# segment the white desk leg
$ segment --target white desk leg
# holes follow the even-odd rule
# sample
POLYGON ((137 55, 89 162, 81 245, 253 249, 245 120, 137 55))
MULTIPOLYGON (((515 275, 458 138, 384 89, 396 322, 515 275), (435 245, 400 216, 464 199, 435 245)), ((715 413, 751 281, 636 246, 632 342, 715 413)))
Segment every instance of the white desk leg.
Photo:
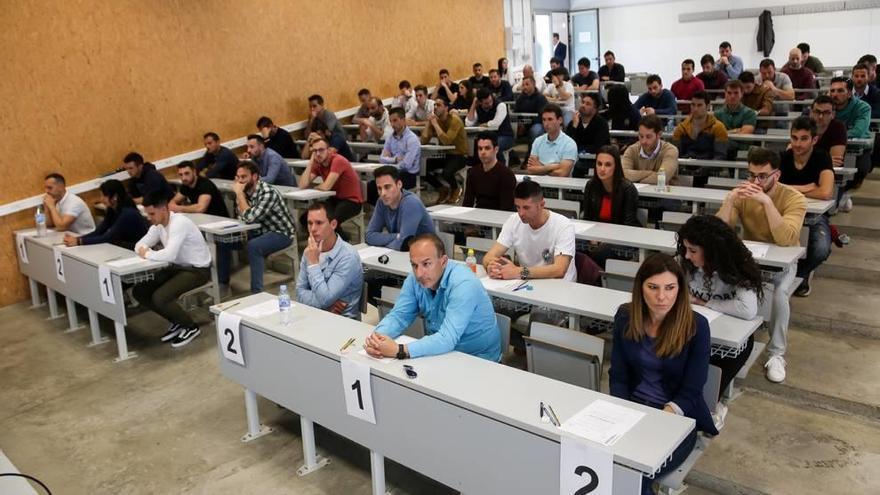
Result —
POLYGON ((245 389, 245 403, 248 428, 248 432, 241 437, 241 441, 246 443, 273 432, 271 428, 261 425, 259 421, 259 416, 256 393, 248 389, 245 389))
POLYGON ((297 471, 298 476, 304 476, 313 472, 329 464, 330 460, 317 454, 316 450, 314 434, 314 422, 300 415, 304 463, 297 471))
POLYGON ((49 320, 57 319, 63 317, 64 315, 59 313, 58 308, 56 292, 54 290, 47 287, 47 299, 49 307, 50 313, 49 320))
POLYGON ((118 357, 114 359, 114 362, 120 362, 137 357, 136 353, 128 351, 127 342, 125 331, 125 325, 114 320, 114 326, 118 351, 118 357))
POLYGON ((76 310, 76 303, 69 297, 65 297, 67 313, 69 325, 68 329, 65 330, 65 333, 74 332, 84 327, 79 324, 76 310))
POLYGON ((385 495, 391 492, 386 492, 384 456, 374 451, 370 451, 372 486, 372 495, 385 495))
POLYGON ((29 286, 31 298, 32 302, 31 309, 42 306, 43 305, 39 291, 39 287, 36 281, 32 278, 28 277, 29 286))
POLYGON ((580 327, 579 324, 579 315, 574 314, 570 314, 569 317, 569 329, 571 330, 578 331, 580 327))
POLYGON ((87 345, 90 347, 100 345, 105 343, 109 341, 109 338, 102 336, 100 330, 100 324, 98 314, 94 310, 88 309, 89 323, 91 333, 92 341, 87 345))
POLYGON ((646 258, 646 249, 644 248, 640 248, 639 250, 638 259, 640 264, 644 262, 646 258))
POLYGON ((692 204, 692 213, 695 215, 699 214, 700 206, 698 202, 694 201, 692 204))

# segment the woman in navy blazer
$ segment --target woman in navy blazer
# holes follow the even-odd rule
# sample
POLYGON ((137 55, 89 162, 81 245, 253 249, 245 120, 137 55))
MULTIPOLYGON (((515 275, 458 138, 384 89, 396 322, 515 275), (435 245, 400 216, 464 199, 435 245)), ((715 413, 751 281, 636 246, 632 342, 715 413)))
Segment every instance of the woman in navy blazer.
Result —
MULTIPOLYGON (((679 446, 657 477, 677 468, 690 453, 696 441, 696 431, 702 431, 715 436, 718 432, 703 397, 703 388, 707 379, 710 353, 710 334, 707 319, 691 310, 685 273, 673 257, 659 253, 648 258, 641 266, 636 274, 631 303, 622 305, 615 316, 610 377, 610 391, 611 395, 691 418, 696 421, 696 428, 679 446)), ((645 477, 642 484, 644 494, 653 494, 651 480, 645 477)))

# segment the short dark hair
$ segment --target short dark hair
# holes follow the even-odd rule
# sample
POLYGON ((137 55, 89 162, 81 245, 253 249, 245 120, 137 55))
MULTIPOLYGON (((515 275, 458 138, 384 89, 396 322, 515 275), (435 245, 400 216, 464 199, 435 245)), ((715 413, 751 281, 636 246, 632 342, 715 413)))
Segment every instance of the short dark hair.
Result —
POLYGON ((744 91, 743 84, 739 79, 730 79, 725 85, 725 90, 728 89, 736 89, 742 92, 744 91))
POLYGON ((425 85, 421 84, 414 86, 414 91, 417 92, 421 91, 427 95, 428 93, 427 87, 425 85))
POLYGON ((212 131, 209 131, 203 135, 203 139, 207 139, 209 137, 216 141, 220 141, 220 138, 218 134, 212 131))
POLYGON ((313 202, 308 206, 307 211, 308 212, 321 210, 325 211, 329 223, 331 221, 337 220, 334 208, 330 208, 327 202, 322 200, 313 202))
POLYGON ((475 139, 475 143, 479 143, 479 141, 486 140, 491 141, 493 148, 498 146, 498 140, 496 132, 491 132, 483 131, 478 134, 475 139))
POLYGON ((482 67, 482 64, 479 62, 475 62, 472 67, 473 68, 482 67))
POLYGON ((707 92, 702 90, 698 90, 691 95, 691 99, 699 99, 705 101, 706 104, 709 105, 711 101, 711 97, 710 96, 707 92))
POLYGON ((656 115, 645 115, 640 118, 639 123, 639 127, 644 127, 653 131, 658 134, 658 135, 662 133, 663 127, 663 123, 661 119, 656 115))
POLYGON ((780 156, 776 151, 766 148, 758 146, 753 146, 749 148, 747 160, 749 164, 761 165, 770 164, 771 168, 775 170, 779 168, 780 162, 780 156))
POLYGON ((829 95, 825 94, 820 94, 822 95, 817 95, 814 99, 811 106, 813 106, 821 104, 828 104, 833 106, 833 101, 829 95))
POLYGON ((582 95, 582 99, 591 99, 594 103, 594 104, 597 108, 600 106, 600 102, 598 94, 594 93, 583 93, 582 95))
POLYGON ((65 178, 60 174, 58 173, 51 173, 47 175, 46 175, 44 179, 45 180, 52 179, 61 184, 64 185, 66 184, 65 178))
POLYGON ((410 88, 412 87, 410 82, 407 80, 401 80, 398 85, 398 88, 401 89, 410 88))
POLYGON ((603 58, 610 55, 611 56, 615 58, 616 58, 614 52, 610 51, 612 50, 608 50, 603 54, 603 58))
POLYGON ((560 37, 559 33, 554 32, 553 34, 552 32, 552 37, 559 39, 560 37))
POLYGON ((646 81, 646 85, 649 85, 655 82, 661 85, 662 85, 662 81, 661 77, 657 74, 652 74, 647 77, 646 81))
POLYGON ((270 127, 274 125, 272 119, 267 116, 262 116, 257 120, 256 125, 256 126, 259 130, 259 128, 270 127))
POLYGON ((189 160, 185 160, 180 162, 177 164, 177 169, 186 168, 190 168, 194 170, 198 169, 197 168, 194 162, 193 162, 189 160))
POLYGON ((418 242, 426 241, 432 243, 439 257, 446 255, 446 249, 442 240, 434 233, 423 233, 409 238, 407 246, 411 248, 411 246, 418 242))
POLYGON ((391 115, 397 115, 399 118, 404 119, 406 118, 406 113, 403 107, 396 107, 395 108, 391 108, 389 111, 389 119, 391 115))
POLYGON ((854 87, 854 83, 851 78, 846 77, 842 76, 837 76, 830 79, 830 84, 838 83, 842 83, 846 84, 847 90, 852 91, 854 87))
POLYGON ((514 192, 514 197, 517 199, 533 199, 538 200, 543 199, 543 192, 541 187, 537 182, 530 180, 524 180, 516 185, 514 192))
POLYGON ((710 54, 706 54, 701 57, 700 62, 701 66, 705 65, 705 64, 709 63, 714 65, 715 61, 714 57, 710 54))
POLYGON ((159 190, 154 190, 156 191, 151 191, 146 194, 143 199, 143 207, 151 207, 162 208, 167 206, 169 199, 168 195, 165 191, 159 190))
POLYGON ((488 73, 491 77, 492 74, 498 74, 500 77, 500 73, 498 69, 494 68, 493 68, 489 70, 488 73))
POLYGON ((136 152, 131 152, 127 154, 123 159, 123 163, 133 162, 138 165, 144 165, 144 160, 143 156, 136 152))
POLYGON ((797 47, 803 54, 804 52, 809 53, 810 51, 810 46, 808 43, 802 42, 797 45, 797 47))
POLYGON ((314 94, 310 96, 309 95, 308 100, 309 102, 313 102, 313 101, 320 105, 324 106, 324 101, 323 97, 319 94, 314 94))
POLYGON ((563 66, 559 66, 554 69, 550 70, 551 74, 561 78, 565 81, 569 81, 569 74, 568 70, 564 67, 563 66))
POLYGON ((391 165, 388 165, 377 168, 374 172, 374 180, 384 176, 390 176, 395 182, 400 181, 400 176, 398 167, 391 165))
POLYGON ((554 64, 554 63, 558 65, 562 65, 562 60, 556 57, 551 57, 550 62, 550 64, 554 64))
POLYGON ((563 112, 560 106, 554 103, 549 103, 543 107, 541 111, 541 115, 548 113, 552 113, 559 119, 563 117, 563 112))
POLYGON ((730 43, 727 41, 722 41, 719 45, 719 49, 724 48, 724 49, 731 48, 732 48, 730 43))
POLYGON ((371 94, 370 90, 366 88, 362 88, 357 93, 359 97, 365 95, 371 95, 371 94))
POLYGON ((692 70, 695 68, 695 63, 693 59, 688 58, 683 61, 681 65, 690 65, 692 70))
POLYGON ((738 76, 738 80, 743 83, 750 84, 754 84, 756 81, 755 76, 752 72, 744 71, 738 76))
POLYGON ((804 130, 810 132, 811 136, 815 137, 817 134, 817 126, 815 122, 811 119, 805 116, 801 116, 793 120, 791 124, 790 131, 793 132, 797 130, 804 130))
POLYGON ((250 160, 243 160, 238 163, 236 170, 243 168, 249 171, 250 175, 260 175, 260 170, 256 163, 250 160))
POLYGON ((330 130, 327 125, 321 118, 317 118, 312 120, 311 127, 311 131, 317 133, 322 134, 330 130))
POLYGON ((481 87, 477 92, 476 96, 477 100, 483 100, 489 97, 493 96, 493 94, 489 88, 485 87, 481 87))
POLYGON ((764 68, 771 67, 775 68, 775 63, 772 59, 768 58, 764 58, 759 64, 759 68, 764 68))
POLYGON ((851 72, 853 73, 857 70, 865 70, 866 72, 870 72, 869 67, 863 62, 859 63, 858 63, 852 67, 852 71, 851 72))
POLYGON ((877 57, 871 54, 865 54, 858 59, 857 63, 868 63, 874 65, 878 64, 877 63, 877 57))
POLYGON ((257 134, 250 134, 247 136, 247 140, 255 140, 258 142, 257 143, 265 145, 265 143, 264 139, 261 135, 257 134))
POLYGON ((444 75, 449 75, 449 70, 444 68, 439 71, 439 75, 442 77, 444 75))
POLYGON ((582 57, 577 61, 577 65, 579 66, 583 66, 589 69, 591 65, 590 59, 587 57, 582 57))

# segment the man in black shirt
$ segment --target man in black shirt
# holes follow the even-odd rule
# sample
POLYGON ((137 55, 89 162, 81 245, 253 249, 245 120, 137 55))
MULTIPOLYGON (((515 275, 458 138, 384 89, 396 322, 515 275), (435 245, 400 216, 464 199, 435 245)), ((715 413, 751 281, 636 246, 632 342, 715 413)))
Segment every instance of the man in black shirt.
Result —
POLYGON ((296 146, 288 131, 275 125, 271 119, 267 116, 263 116, 258 119, 256 126, 265 141, 267 147, 275 151, 284 158, 289 158, 294 159, 299 158, 299 153, 297 153, 296 146))
MULTIPOLYGON (((562 66, 562 61, 556 57, 550 58, 550 65, 551 69, 545 74, 544 79, 545 84, 552 84, 552 79, 553 71, 558 68, 562 66)), ((566 69, 565 74, 565 80, 569 79, 568 75, 568 71, 566 69)))
POLYGON ((178 191, 167 205, 172 212, 191 213, 203 213, 217 216, 230 217, 222 195, 212 180, 198 175, 194 163, 190 161, 182 161, 177 166, 178 173, 181 183, 178 191))
MULTIPOLYGON (((808 198, 824 200, 832 199, 833 193, 834 175, 831 157, 826 150, 814 147, 817 141, 817 130, 816 123, 807 117, 799 117, 792 122, 790 147, 781 157, 779 182, 798 190, 808 198)), ((810 282, 815 269, 829 257, 831 249, 831 234, 828 218, 825 214, 806 216, 805 223, 809 229, 809 237, 806 257, 798 262, 797 276, 804 280, 795 292, 795 296, 806 297, 811 291, 810 282)))
MULTIPOLYGON (((575 140, 579 153, 586 153, 595 154, 600 147, 610 144, 610 135, 608 122, 598 114, 599 104, 598 96, 593 93, 586 93, 581 96, 579 107, 566 129, 566 133, 575 140)), ((583 160, 579 159, 575 165, 572 177, 585 178, 596 159, 583 160)))
POLYGON ((498 70, 492 68, 489 72, 489 77, 490 81, 488 87, 495 97, 498 102, 513 101, 513 93, 512 88, 509 82, 502 79, 498 70))
POLYGON ((577 61, 578 71, 576 75, 572 76, 571 81, 576 90, 595 90, 599 89, 599 80, 598 76, 595 72, 590 70, 590 60, 586 57, 582 57, 577 61))
POLYGON ((225 147, 220 145, 220 137, 214 132, 206 132, 203 137, 206 150, 205 154, 198 164, 198 171, 209 178, 217 178, 231 180, 235 178, 236 171, 238 163, 238 157, 232 151, 225 147))
POLYGON ((598 74, 601 81, 611 81, 624 82, 625 78, 625 71, 624 66, 615 62, 615 55, 611 50, 605 52, 604 57, 605 64, 599 70, 598 74))
POLYGON ((536 87, 536 82, 533 76, 525 76, 520 84, 520 93, 516 100, 514 107, 514 113, 528 113, 537 115, 529 123, 525 123, 517 128, 518 134, 524 134, 527 127, 528 135, 528 150, 526 156, 530 156, 531 146, 534 140, 541 135, 544 134, 544 130, 540 115, 543 109, 548 103, 546 98, 536 87))
POLYGON ((156 191, 160 191, 168 198, 172 197, 173 191, 163 175, 157 170, 154 164, 150 163, 145 163, 143 157, 139 153, 131 152, 126 155, 123 160, 124 164, 124 168, 131 178, 128 187, 130 195, 136 204, 142 204, 143 198, 152 192, 156 191))
POLYGON ((472 71, 473 69, 473 74, 468 80, 471 90, 472 94, 476 94, 479 89, 488 85, 489 81, 488 77, 483 75, 483 68, 481 63, 478 62, 473 64, 472 71))
POLYGON ((458 97, 459 91, 459 86, 456 82, 452 80, 447 69, 444 68, 439 71, 439 81, 434 90, 430 98, 434 100, 438 98, 443 99, 450 108, 458 97))

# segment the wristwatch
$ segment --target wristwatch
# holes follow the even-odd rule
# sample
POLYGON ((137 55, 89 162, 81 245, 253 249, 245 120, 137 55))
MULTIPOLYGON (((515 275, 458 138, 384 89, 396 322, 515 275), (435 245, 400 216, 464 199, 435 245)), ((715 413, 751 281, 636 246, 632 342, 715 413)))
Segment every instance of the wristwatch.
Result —
POLYGON ((404 349, 404 345, 399 343, 398 347, 398 351, 396 357, 399 360, 403 360, 408 358, 408 356, 404 349))
POLYGON ((529 268, 524 266, 521 270, 520 275, 520 279, 525 280, 529 278, 530 274, 529 268))

